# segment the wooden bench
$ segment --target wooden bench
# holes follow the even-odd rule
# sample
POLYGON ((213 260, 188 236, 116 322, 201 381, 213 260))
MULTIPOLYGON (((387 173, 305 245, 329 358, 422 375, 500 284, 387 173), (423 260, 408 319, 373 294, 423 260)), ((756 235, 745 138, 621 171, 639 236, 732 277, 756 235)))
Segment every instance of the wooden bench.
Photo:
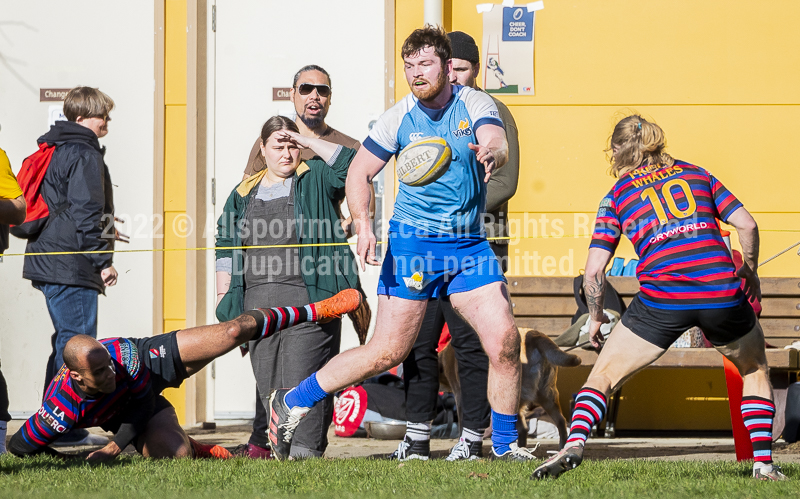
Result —
MULTIPOLYGON (((571 320, 577 309, 573 291, 573 277, 509 277, 509 287, 514 315, 518 326, 532 328, 544 333, 554 339, 566 330, 571 324, 571 320)), ((796 350, 782 350, 785 346, 800 338, 800 278, 762 278, 763 309, 760 320, 768 344, 779 348, 767 350, 768 361, 771 368, 792 370, 798 368, 798 356, 796 350)), ((721 356, 712 348, 695 348, 691 349, 671 349, 651 367, 681 367, 710 368, 722 366, 721 356)), ((610 282, 628 305, 639 289, 638 281, 632 277, 608 277, 610 282)), ((571 352, 580 356, 584 365, 593 365, 598 354, 577 348, 571 352)))
MULTIPOLYGON (((762 278, 762 312, 760 320, 768 344, 776 348, 767 348, 767 360, 779 410, 775 428, 782 430, 783 407, 789 383, 796 381, 800 363, 800 357, 797 350, 783 350, 784 346, 800 339, 800 278, 762 278)), ((513 312, 518 326, 536 329, 554 339, 568 328, 577 309, 573 289, 573 277, 513 277, 508 277, 513 312)), ((713 348, 672 348, 649 368, 721 368, 723 364, 722 356, 713 348)), ((608 277, 609 280, 628 306, 639 289, 638 280, 633 277, 608 277)), ((597 353, 579 348, 570 352, 579 355, 584 366, 593 366, 597 358, 597 353)))

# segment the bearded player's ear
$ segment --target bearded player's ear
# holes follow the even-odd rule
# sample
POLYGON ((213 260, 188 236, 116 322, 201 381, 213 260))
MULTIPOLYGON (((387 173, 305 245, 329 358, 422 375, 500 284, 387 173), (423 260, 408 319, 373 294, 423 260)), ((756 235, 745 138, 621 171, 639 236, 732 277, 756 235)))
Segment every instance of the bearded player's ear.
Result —
POLYGON ((79 372, 74 370, 70 370, 70 378, 76 382, 81 382, 83 378, 79 372))

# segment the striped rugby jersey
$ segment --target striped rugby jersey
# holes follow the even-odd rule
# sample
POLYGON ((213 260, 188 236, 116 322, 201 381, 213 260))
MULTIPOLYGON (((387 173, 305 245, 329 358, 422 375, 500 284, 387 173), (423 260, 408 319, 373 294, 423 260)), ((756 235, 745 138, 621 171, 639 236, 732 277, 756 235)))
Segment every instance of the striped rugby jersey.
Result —
POLYGON ((138 350, 134 343, 124 338, 110 338, 99 341, 109 350, 116 372, 116 390, 109 394, 98 394, 92 397, 84 393, 74 385, 70 377, 70 370, 63 366, 48 387, 41 408, 25 422, 20 431, 26 444, 34 448, 44 447, 56 440, 74 428, 84 428, 102 425, 118 414, 129 402, 144 399, 151 387, 149 370, 141 363, 138 350))
POLYGON ((600 203, 590 248, 600 248, 614 252, 623 233, 630 239, 640 260, 636 272, 641 286, 639 298, 645 304, 656 308, 682 310, 732 307, 738 305, 744 298, 731 256, 720 233, 716 219, 724 221, 743 204, 711 174, 702 168, 682 161, 676 161, 673 167, 649 166, 641 167, 621 177, 600 203))

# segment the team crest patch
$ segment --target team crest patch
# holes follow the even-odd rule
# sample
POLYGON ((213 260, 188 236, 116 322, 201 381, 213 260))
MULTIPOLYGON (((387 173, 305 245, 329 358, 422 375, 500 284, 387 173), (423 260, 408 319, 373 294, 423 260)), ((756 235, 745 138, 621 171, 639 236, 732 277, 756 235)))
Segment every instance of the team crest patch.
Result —
POLYGON ((403 279, 407 287, 414 290, 421 291, 430 281, 429 279, 425 279, 421 271, 417 271, 410 277, 404 277, 403 279))
POLYGON ((473 132, 467 119, 464 119, 460 121, 457 129, 450 132, 457 138, 460 138, 468 136, 471 136, 473 132))
POLYGON ((607 210, 611 205, 612 201, 611 197, 605 196, 601 201, 598 212, 597 217, 602 217, 606 216, 607 210))
POLYGON ((166 350, 162 344, 158 349, 154 348, 149 349, 149 355, 151 359, 160 358, 165 358, 166 354, 166 350))

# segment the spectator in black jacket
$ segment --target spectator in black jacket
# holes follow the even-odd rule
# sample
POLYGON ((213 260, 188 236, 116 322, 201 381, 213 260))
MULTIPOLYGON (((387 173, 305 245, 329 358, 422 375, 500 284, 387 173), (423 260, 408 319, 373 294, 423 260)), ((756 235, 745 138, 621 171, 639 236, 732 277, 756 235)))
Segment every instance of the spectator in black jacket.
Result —
MULTIPOLYGON (((76 87, 67 94, 64 104, 64 114, 68 121, 59 121, 37 141, 57 146, 41 186, 41 193, 50 211, 49 220, 39 234, 28 240, 26 253, 71 252, 114 250, 113 192, 108 169, 103 158, 106 147, 101 147, 98 140, 108 134, 109 113, 114 107, 114 101, 101 91, 88 87, 76 87)), ((52 337, 53 350, 48 361, 44 387, 48 386, 64 362, 63 349, 69 339, 79 333, 97 337, 98 295, 117 282, 117 273, 113 266, 111 252, 73 255, 25 256, 23 277, 32 281, 32 285, 44 294, 55 331, 52 337)), ((62 438, 60 443, 66 445, 105 444, 107 439, 91 435, 85 430, 77 430, 62 438)))

